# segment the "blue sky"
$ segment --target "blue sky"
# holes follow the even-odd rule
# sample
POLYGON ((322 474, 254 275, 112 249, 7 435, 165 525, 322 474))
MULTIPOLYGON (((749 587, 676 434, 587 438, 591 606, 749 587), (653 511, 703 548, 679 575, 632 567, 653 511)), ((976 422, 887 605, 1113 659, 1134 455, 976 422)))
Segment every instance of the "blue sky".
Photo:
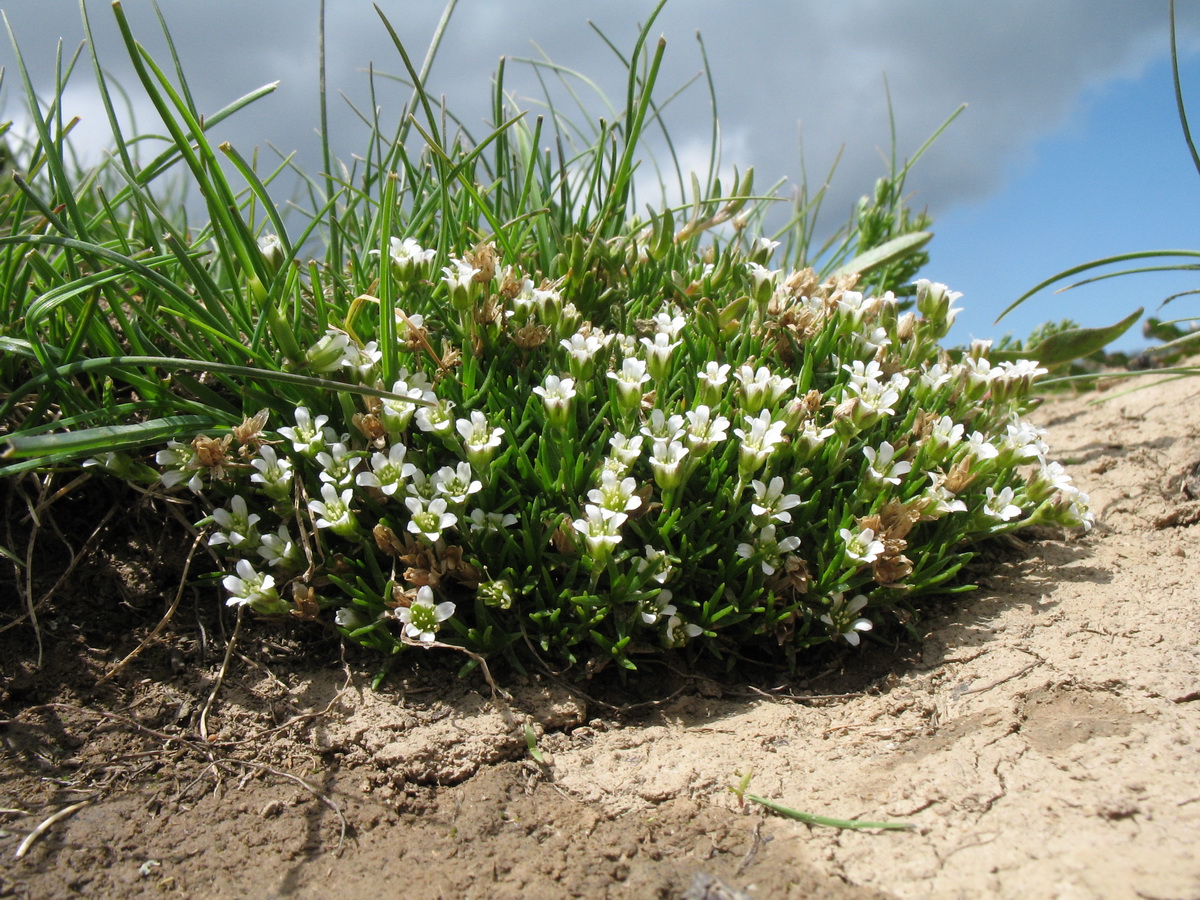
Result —
MULTIPOLYGON (((1075 264, 1107 254, 1143 249, 1200 247, 1193 213, 1200 186, 1179 131, 1170 83, 1165 0, 1011 0, 988 4, 949 0, 670 0, 650 31, 668 39, 660 97, 700 71, 699 30, 712 67, 723 133, 723 168, 756 166, 759 186, 800 176, 800 133, 809 178, 819 178, 843 154, 825 206, 830 224, 839 221, 882 172, 889 139, 884 77, 890 88, 900 155, 912 152, 962 102, 969 107, 913 170, 908 183, 915 207, 929 207, 936 234, 926 275, 964 293, 955 340, 1025 333, 1047 318, 1072 317, 1087 325, 1109 324, 1141 304, 1152 308, 1165 294, 1192 287, 1187 279, 1127 278, 1031 302, 996 327, 992 320, 1006 304, 1044 278, 1075 264)), ((161 6, 200 106, 211 111, 263 83, 280 80, 277 92, 222 127, 216 138, 271 159, 268 142, 317 172, 316 0, 162 0, 161 6)), ((429 85, 468 123, 485 118, 490 78, 500 56, 547 56, 590 75, 614 98, 624 89, 613 55, 588 25, 590 18, 625 52, 632 47, 637 25, 654 7, 652 0, 459 0, 429 85)), ((359 150, 362 132, 339 93, 366 105, 366 66, 393 73, 403 69, 368 0, 327 0, 328 69, 335 150, 345 158, 359 150)), ((70 53, 82 36, 76 0, 0 0, 40 91, 48 93, 57 38, 70 53)), ((698 167, 706 159, 710 120, 708 92, 698 83, 673 102, 667 116, 678 148, 698 167)), ((421 57, 444 6, 440 0, 379 0, 415 59, 421 57)), ((69 86, 63 105, 84 119, 78 132, 84 150, 97 153, 106 141, 86 60, 69 86)), ((1186 92, 1192 93, 1200 132, 1200 4, 1179 4, 1186 92)), ((87 1, 102 61, 123 84, 134 87, 107 2, 87 1)), ((158 59, 167 62, 152 9, 146 0, 124 0, 136 33, 158 59)), ((0 36, 0 64, 6 67, 4 114, 20 122, 23 114, 11 47, 0 36)), ((511 62, 508 85, 522 99, 539 93, 530 69, 511 62)), ((380 81, 381 117, 393 122, 407 93, 380 81)), ((152 111, 133 91, 133 108, 144 128, 153 125, 152 111)), ((1140 334, 1130 334, 1119 346, 1141 346, 1140 334)), ((1176 304, 1184 315, 1193 300, 1176 304)))
MULTIPOLYGON (((1185 144, 1177 114, 1168 59, 1164 57, 1135 79, 1120 78, 1082 93, 1067 123, 1032 142, 1027 153, 1010 163, 999 189, 981 202, 952 203, 937 219, 928 275, 964 292, 963 309, 951 339, 994 337, 1009 331, 1018 338, 1043 321, 1068 317, 1088 326, 1109 325, 1140 306, 1164 319, 1199 313, 1196 299, 1182 297, 1164 310, 1157 309, 1163 299, 1175 293, 1200 287, 1195 272, 1122 277, 1056 294, 1052 288, 1037 294, 995 326, 994 318, 1008 303, 1043 280, 1085 261, 1133 251, 1164 249, 1200 249, 1196 210, 1200 201, 1200 179, 1185 144)), ((1200 61, 1191 56, 1181 71, 1186 101, 1189 84, 1193 98, 1191 124, 1194 136, 1200 140, 1200 61)), ((1115 346, 1128 349, 1146 345, 1137 326, 1115 346)))

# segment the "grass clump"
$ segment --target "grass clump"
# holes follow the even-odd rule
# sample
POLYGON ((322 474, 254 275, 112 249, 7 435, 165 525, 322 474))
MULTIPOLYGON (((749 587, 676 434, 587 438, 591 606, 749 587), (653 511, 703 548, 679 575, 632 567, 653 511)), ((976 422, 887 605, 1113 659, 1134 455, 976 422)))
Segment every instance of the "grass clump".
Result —
POLYGON ((368 148, 354 168, 305 182, 312 205, 297 227, 284 219, 264 178, 231 146, 212 147, 181 72, 172 80, 137 44, 116 7, 140 81, 162 117, 172 146, 143 166, 113 120, 119 150, 94 172, 71 173, 56 103, 45 111, 27 90, 37 129, 3 213, 2 257, 8 474, 80 467, 197 500, 228 603, 260 613, 334 623, 348 639, 392 656, 409 645, 450 644, 478 656, 635 668, 638 655, 678 647, 725 656, 784 656, 833 639, 855 645, 880 622, 908 622, 923 596, 966 587, 955 581, 975 542, 1034 523, 1088 526, 1086 499, 1049 455, 1042 432, 1024 419, 1040 364, 1030 359, 990 359, 987 341, 953 353, 942 347, 958 294, 914 276, 929 235, 900 201, 905 168, 892 171, 822 252, 808 246, 817 203, 805 202, 778 241, 760 235, 765 200, 754 195, 752 173, 693 183, 688 203, 636 215, 632 181, 645 131, 662 112, 651 97, 664 45, 649 46, 646 26, 629 57, 627 104, 616 120, 573 131, 554 110, 532 122, 511 105, 498 74, 491 131, 478 141, 432 106, 420 72, 395 42, 414 92, 411 113, 389 134, 372 121, 368 148), (155 198, 160 175, 183 168, 207 202, 210 222, 194 233, 155 198))

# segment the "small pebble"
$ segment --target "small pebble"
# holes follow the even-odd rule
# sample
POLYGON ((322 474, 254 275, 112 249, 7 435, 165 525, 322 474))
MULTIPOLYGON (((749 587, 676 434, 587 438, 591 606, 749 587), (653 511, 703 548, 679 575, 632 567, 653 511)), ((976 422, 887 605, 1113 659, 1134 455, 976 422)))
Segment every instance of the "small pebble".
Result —
POLYGON ((272 800, 265 804, 260 811, 260 817, 264 819, 268 819, 276 817, 282 813, 283 809, 283 804, 278 800, 272 800))

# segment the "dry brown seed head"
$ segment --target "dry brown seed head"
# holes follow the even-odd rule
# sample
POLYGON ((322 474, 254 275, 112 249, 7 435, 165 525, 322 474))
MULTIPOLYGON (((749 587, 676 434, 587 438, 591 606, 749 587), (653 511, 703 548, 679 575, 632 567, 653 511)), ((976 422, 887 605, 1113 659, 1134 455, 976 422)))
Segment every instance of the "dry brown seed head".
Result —
POLYGON ((521 350, 532 350, 542 345, 549 339, 550 333, 549 328, 540 324, 530 323, 522 327, 512 334, 511 339, 521 350))
POLYGON ((976 479, 976 473, 972 471, 975 461, 973 455, 967 455, 952 467, 950 471, 945 477, 943 481, 944 486, 953 493, 959 493, 971 484, 976 479))
POLYGON ((269 410, 264 408, 254 415, 246 418, 237 426, 232 429, 232 435, 239 445, 244 446, 249 444, 256 447, 261 443, 259 437, 268 420, 269 410))
POLYGON ((876 533, 882 532, 886 539, 902 540, 906 537, 920 517, 920 510, 894 499, 888 502, 882 509, 878 517, 882 527, 876 533))
POLYGON ((877 535, 881 534, 883 526, 880 515, 867 515, 869 516, 858 517, 855 519, 860 530, 869 529, 877 535))
POLYGON ((872 573, 874 578, 881 586, 894 586, 901 581, 911 575, 913 567, 912 562, 904 555, 878 557, 872 565, 872 573))
POLYGON ((404 552, 405 548, 403 544, 391 528, 382 524, 377 524, 373 529, 373 536, 378 547, 385 554, 398 557, 404 552))
POLYGON ((857 411, 860 402, 858 397, 854 396, 842 402, 834 409, 833 416, 834 420, 840 420, 853 419, 857 411))
POLYGON ((508 266, 504 270, 498 293, 505 301, 511 301, 520 294, 525 280, 524 274, 515 266, 508 266))
POLYGON ((497 255, 494 245, 489 242, 481 242, 466 254, 466 262, 478 270, 472 278, 475 283, 487 284, 495 277, 497 265, 497 255))
POLYGON ((221 479, 224 475, 224 468, 232 462, 228 456, 228 451, 233 439, 232 434, 227 434, 219 439, 200 435, 195 437, 192 443, 199 465, 210 470, 210 477, 214 479, 221 479))
POLYGON ((315 590, 310 585, 295 581, 292 585, 292 601, 295 608, 291 611, 291 615, 303 620, 314 621, 319 619, 320 607, 315 590))
POLYGON ((379 416, 372 414, 357 413, 352 416, 352 424, 368 441, 375 449, 380 449, 386 444, 387 432, 379 416))

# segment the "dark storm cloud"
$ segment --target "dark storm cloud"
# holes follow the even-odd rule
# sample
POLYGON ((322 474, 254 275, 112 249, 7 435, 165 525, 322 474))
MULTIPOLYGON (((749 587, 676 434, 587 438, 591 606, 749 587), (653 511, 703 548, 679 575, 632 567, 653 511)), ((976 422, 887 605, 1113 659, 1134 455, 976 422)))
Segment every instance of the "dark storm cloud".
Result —
MULTIPOLYGON (((996 189, 1038 138, 1065 124, 1088 90, 1118 77, 1132 77, 1167 51, 1166 6, 1122 0, 1010 0, 998 3, 789 0, 731 3, 721 0, 673 0, 650 30, 668 41, 660 95, 664 97, 702 68, 695 32, 702 33, 716 84, 727 166, 756 166, 759 186, 800 174, 800 130, 809 179, 820 181, 842 145, 845 149, 827 206, 837 218, 882 172, 889 141, 884 76, 890 89, 901 158, 914 150, 962 102, 971 104, 909 179, 917 201, 936 213, 955 203, 980 199, 996 189)), ((302 168, 319 171, 316 86, 317 4, 314 0, 207 0, 161 5, 199 105, 209 112, 267 81, 281 82, 276 93, 222 126, 219 134, 247 154, 256 147, 273 160, 266 144, 298 153, 302 168)), ((491 77, 500 56, 538 56, 535 44, 553 59, 596 79, 618 107, 625 87, 614 54, 587 24, 589 18, 626 54, 653 3, 615 0, 592 4, 551 0, 461 0, 428 84, 478 135, 485 132, 491 77)), ((336 152, 346 158, 363 148, 364 130, 339 96, 340 91, 369 112, 365 70, 372 61, 378 73, 401 74, 404 67, 369 2, 329 0, 326 13, 331 132, 336 152)), ((54 41, 61 36, 70 52, 82 36, 76 4, 58 0, 6 0, 3 5, 43 92, 51 77, 54 41)), ((711 116, 703 80, 672 103, 667 119, 677 146, 691 166, 705 166, 711 116)), ((443 9, 440 2, 380 2, 418 66, 443 9)), ((108 3, 88 4, 103 61, 136 96, 108 3)), ((124 4, 140 40, 166 66, 165 46, 150 4, 129 0, 124 4)), ((68 97, 68 111, 98 121, 89 67, 84 59, 68 97)), ((381 76, 376 81, 383 123, 394 123, 409 92, 381 76)), ((524 99, 541 95, 530 68, 509 64, 506 86, 524 99)), ((7 114, 19 116, 20 96, 10 47, 2 45, 0 59, 6 67, 7 114)), ((1188 48, 1200 24, 1195 6, 1181 23, 1188 48)), ((134 103, 142 127, 152 127, 145 101, 134 103)), ((604 106, 577 83, 596 116, 604 106)))

